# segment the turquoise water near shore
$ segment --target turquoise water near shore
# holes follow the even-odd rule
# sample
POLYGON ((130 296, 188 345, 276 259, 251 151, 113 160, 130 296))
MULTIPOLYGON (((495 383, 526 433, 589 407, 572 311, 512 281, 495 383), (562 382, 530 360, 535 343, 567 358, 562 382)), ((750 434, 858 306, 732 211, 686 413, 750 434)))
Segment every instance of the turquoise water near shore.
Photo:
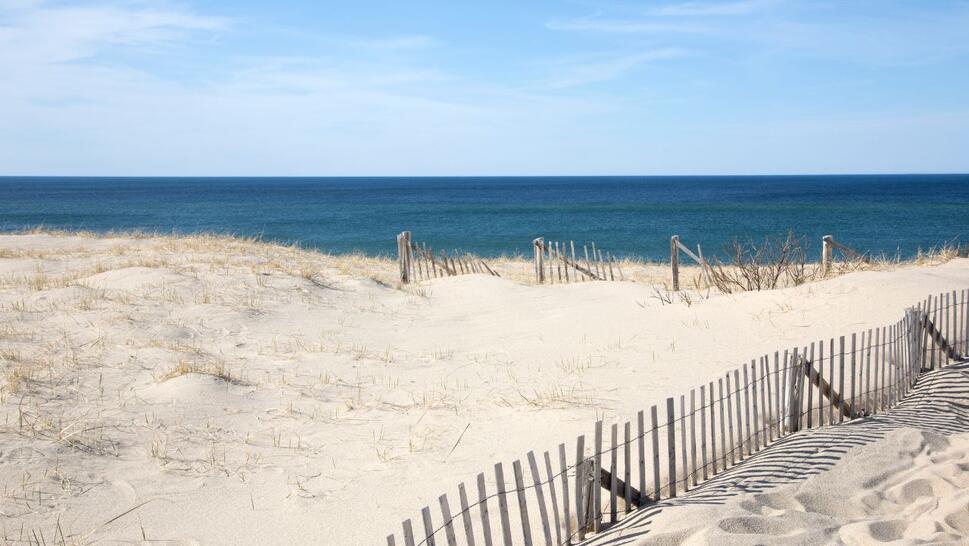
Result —
POLYGON ((854 175, 842 176, 619 177, 291 178, 177 178, 0 177, 0 231, 15 231, 42 225, 54 229, 105 231, 137 230, 181 233, 210 232, 252 236, 339 253, 358 251, 374 255, 395 253, 395 235, 403 229, 438 249, 461 249, 487 256, 530 252, 530 241, 537 236, 560 240, 593 241, 612 253, 658 260, 668 258, 669 236, 675 233, 688 245, 702 244, 705 252, 712 255, 732 240, 783 234, 790 229, 809 238, 811 252, 819 252, 821 235, 828 234, 860 251, 909 257, 919 250, 950 241, 969 242, 969 175, 854 175))

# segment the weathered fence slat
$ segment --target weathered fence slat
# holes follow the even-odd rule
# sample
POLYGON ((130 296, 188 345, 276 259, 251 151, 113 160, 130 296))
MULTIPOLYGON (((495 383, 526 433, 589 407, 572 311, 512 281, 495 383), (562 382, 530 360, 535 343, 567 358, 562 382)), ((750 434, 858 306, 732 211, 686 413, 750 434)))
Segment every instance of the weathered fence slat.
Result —
POLYGON ((442 514, 442 518, 444 523, 445 534, 448 546, 457 546, 457 542, 453 524, 453 522, 448 501, 446 494, 439 496, 439 503, 442 514))
POLYGON ((551 503, 554 526, 554 530, 556 537, 555 542, 556 546, 562 544, 561 533, 561 516, 555 488, 555 477, 549 452, 545 450, 544 455, 546 476, 549 489, 549 496, 551 503))
POLYGON ((434 534, 434 530, 429 506, 421 509, 423 524, 425 532, 425 544, 428 546, 435 546, 436 544, 434 534))
POLYGON ((503 546, 512 546, 512 540, 511 527, 508 509, 506 489, 504 479, 502 464, 497 462, 495 466, 496 486, 498 494, 498 500, 500 520, 503 542, 503 546))
POLYGON ((585 469, 584 463, 585 459, 584 450, 584 443, 585 439, 584 435, 577 436, 576 449, 576 465, 575 488, 575 503, 578 538, 582 541, 585 537, 586 529, 588 525, 585 515, 587 511, 584 506, 584 493, 583 488, 587 478, 582 474, 585 469))
MULTIPOLYGON (((727 469, 727 445, 726 441, 727 437, 725 431, 725 424, 728 419, 725 419, 724 412, 724 387, 723 378, 718 378, 718 391, 719 395, 718 399, 719 413, 719 421, 720 443, 722 454, 721 472, 727 469)), ((716 451, 714 448, 713 453, 713 457, 716 458, 716 451)), ((714 463, 714 469, 716 469, 716 465, 714 463)))
POLYGON ((687 443, 686 428, 685 395, 680 395, 680 417, 679 424, 680 434, 681 474, 683 477, 683 492, 689 491, 689 481, 687 443))
MULTIPOLYGON (((711 469, 708 475, 706 469, 707 463, 704 461, 704 480, 717 474, 717 452, 716 429, 715 406, 713 402, 714 396, 714 384, 711 380, 708 384, 709 402, 710 456, 711 469)), ((706 427, 701 426, 701 433, 703 445, 706 446, 706 427)), ((706 404, 701 404, 701 418, 706 414, 706 404)))
POLYGON ((471 514, 469 506, 469 501, 465 485, 463 482, 458 485, 459 495, 459 500, 461 511, 463 525, 465 532, 465 536, 466 546, 475 546, 475 539, 471 514))
POLYGON ((609 505, 610 507, 610 523, 617 523, 617 513, 618 477, 617 473, 618 459, 617 447, 618 443, 618 425, 614 423, 611 426, 610 473, 611 478, 609 483, 610 499, 609 505))
POLYGON ((593 458, 594 462, 593 477, 594 481, 592 486, 593 490, 592 498, 593 496, 593 531, 598 533, 601 529, 602 517, 601 489, 595 482, 597 482, 602 471, 601 456, 603 452, 602 421, 600 420, 595 423, 594 450, 593 458))
POLYGON ((666 408, 667 414, 667 428, 668 461, 669 483, 669 497, 674 499, 677 495, 677 490, 676 485, 677 479, 676 464, 676 446, 675 423, 675 415, 674 417, 675 403, 674 398, 667 398, 666 408))
POLYGON ((403 529, 405 546, 415 546, 415 539, 414 537, 412 523, 410 519, 404 520, 402 525, 403 529))
POLYGON ((529 516, 528 512, 526 490, 524 484, 522 465, 520 459, 513 461, 513 471, 515 482, 519 510, 523 544, 526 546, 533 546, 529 516))
POLYGON ((652 466, 653 476, 653 497, 656 501, 661 499, 660 474, 659 434, 658 425, 658 415, 657 406, 653 405, 650 409, 651 427, 652 466))
MULTIPOLYGON (((729 445, 730 463, 731 467, 737 463, 735 448, 733 422, 734 422, 732 408, 732 398, 730 378, 729 372, 725 375, 726 381, 726 391, 727 415, 727 422, 729 445)), ((721 391, 721 399, 724 399, 724 393, 721 391)), ((727 444, 724 444, 724 449, 727 449, 727 444)))
MULTIPOLYGON (((691 433, 690 444, 691 470, 692 482, 693 487, 697 485, 699 472, 697 466, 696 417, 696 393, 695 389, 691 389, 690 394, 690 429, 691 433)), ((706 429, 705 396, 705 386, 700 386, 701 398, 700 418, 701 424, 700 445, 703 479, 705 480, 707 475, 706 462, 706 444, 705 433, 706 429)))
POLYGON ((632 475, 631 470, 632 466, 631 461, 631 425, 628 421, 624 423, 623 445, 624 467, 625 496, 624 494, 625 510, 626 514, 631 511, 633 507, 632 482, 631 483, 632 475))
POLYGON ((645 503, 646 489, 646 474, 645 435, 646 437, 644 411, 640 410, 637 414, 637 428, 638 434, 637 439, 638 447, 639 463, 638 467, 639 473, 639 486, 640 495, 639 504, 642 505, 645 503))
MULTIPOLYGON (((566 537, 565 542, 566 546, 571 546, 572 542, 573 530, 570 506, 571 501, 570 497, 566 445, 562 442, 559 446, 559 462, 562 484, 562 503, 564 519, 564 528, 566 537)), ((557 539, 558 544, 562 543, 561 539, 557 539)))
POLYGON ((527 452, 527 458, 532 478, 542 526, 543 534, 546 542, 546 546, 552 546, 552 542, 548 511, 544 496, 543 485, 536 458, 533 451, 527 452))

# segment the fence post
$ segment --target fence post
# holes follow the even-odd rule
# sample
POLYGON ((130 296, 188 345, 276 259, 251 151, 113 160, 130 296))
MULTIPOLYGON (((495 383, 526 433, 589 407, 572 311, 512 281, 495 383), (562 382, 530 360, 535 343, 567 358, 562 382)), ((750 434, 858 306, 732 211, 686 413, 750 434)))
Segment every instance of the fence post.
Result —
POLYGON ((677 235, 672 235, 670 243, 671 264, 672 274, 672 291, 679 291, 678 258, 679 253, 678 244, 679 239, 677 235))
POLYGON ((411 231, 405 231, 398 234, 397 238, 400 274, 400 281, 404 284, 411 282, 411 231))
POLYGON ((533 244, 534 260, 536 276, 536 282, 540 284, 544 282, 544 238, 540 237, 533 240, 533 244))
POLYGON ((822 274, 827 275, 830 271, 833 254, 833 237, 830 235, 825 235, 822 239, 822 274))

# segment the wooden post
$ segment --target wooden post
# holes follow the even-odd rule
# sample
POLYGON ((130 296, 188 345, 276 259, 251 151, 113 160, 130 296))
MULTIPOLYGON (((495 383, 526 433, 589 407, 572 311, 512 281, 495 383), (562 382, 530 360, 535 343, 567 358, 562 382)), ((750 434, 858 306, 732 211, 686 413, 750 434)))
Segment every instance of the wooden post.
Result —
POLYGON ((411 261, 411 232, 405 231, 397 235, 400 276, 401 283, 406 284, 412 282, 411 261))
POLYGON ((832 263, 833 251, 833 237, 830 235, 825 235, 822 239, 822 274, 827 275, 830 271, 832 263))
POLYGON ((544 239, 540 237, 533 240, 534 257, 536 277, 536 282, 539 284, 543 283, 544 279, 544 239))
POLYGON ((673 235, 671 238, 670 248, 672 276, 672 291, 679 291, 679 282, 678 259, 679 250, 678 245, 679 239, 677 235, 673 235))

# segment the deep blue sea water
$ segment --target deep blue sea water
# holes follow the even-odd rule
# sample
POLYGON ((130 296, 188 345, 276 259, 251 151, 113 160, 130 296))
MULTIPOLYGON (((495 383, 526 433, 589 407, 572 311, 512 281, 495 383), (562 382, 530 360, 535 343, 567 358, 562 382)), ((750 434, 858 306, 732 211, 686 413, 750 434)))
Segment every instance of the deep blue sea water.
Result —
POLYGON ((604 177, 400 178, 51 178, 0 177, 0 231, 13 231, 41 225, 57 229, 105 231, 218 232, 296 243, 336 253, 360 251, 370 254, 394 254, 396 233, 407 230, 436 249, 462 249, 487 256, 518 252, 530 254, 530 241, 536 237, 593 241, 609 252, 668 260, 669 236, 676 233, 689 245, 702 244, 706 254, 714 254, 732 239, 784 234, 789 228, 809 238, 812 254, 819 251, 821 235, 828 234, 861 251, 909 256, 918 250, 952 240, 969 241, 969 175, 873 175, 861 176, 604 177))

